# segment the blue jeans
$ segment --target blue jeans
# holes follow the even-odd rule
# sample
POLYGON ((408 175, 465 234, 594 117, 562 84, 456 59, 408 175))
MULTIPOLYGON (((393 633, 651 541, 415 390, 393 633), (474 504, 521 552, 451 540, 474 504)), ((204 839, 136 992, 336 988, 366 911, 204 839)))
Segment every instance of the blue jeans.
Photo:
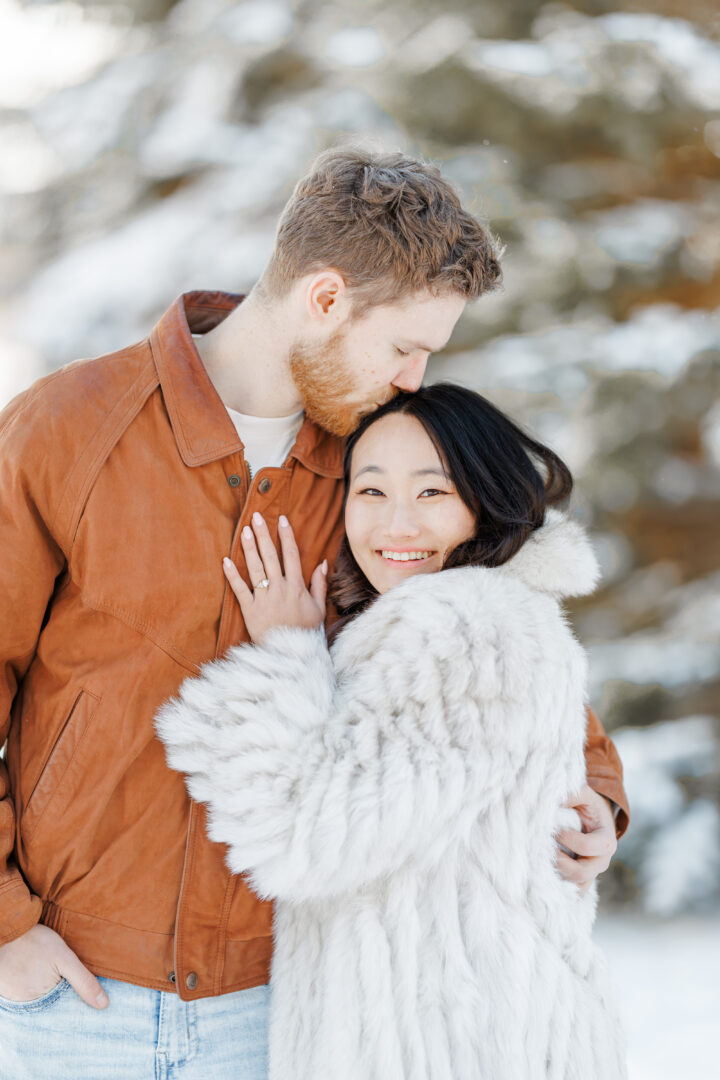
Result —
POLYGON ((176 994, 144 988, 101 976, 99 980, 111 1000, 106 1009, 99 1011, 87 1006, 64 979, 45 996, 26 1002, 13 1002, 0 997, 0 1080, 267 1080, 269 985, 265 985, 210 998, 184 1002, 176 994))

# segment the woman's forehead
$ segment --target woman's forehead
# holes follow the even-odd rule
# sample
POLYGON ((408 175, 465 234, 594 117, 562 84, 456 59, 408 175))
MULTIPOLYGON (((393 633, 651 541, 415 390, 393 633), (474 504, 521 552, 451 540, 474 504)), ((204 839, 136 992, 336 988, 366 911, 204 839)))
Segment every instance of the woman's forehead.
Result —
POLYGON ((401 469, 409 473, 423 471, 445 474, 442 460, 434 443, 420 421, 414 416, 404 413, 391 413, 371 424, 358 440, 352 452, 351 471, 355 476, 360 471, 386 471, 390 468, 401 469))

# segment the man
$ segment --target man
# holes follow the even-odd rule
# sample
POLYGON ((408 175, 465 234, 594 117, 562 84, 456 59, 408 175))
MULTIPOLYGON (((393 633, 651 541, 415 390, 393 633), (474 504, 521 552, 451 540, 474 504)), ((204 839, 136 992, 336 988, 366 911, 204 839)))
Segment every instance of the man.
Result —
MULTIPOLYGON (((275 535, 279 515, 287 514, 299 539, 306 578, 325 556, 332 562, 341 534, 341 440, 364 415, 398 391, 420 387, 429 353, 443 349, 466 303, 495 286, 501 274, 490 238, 434 167, 395 155, 380 157, 344 150, 326 152, 297 186, 281 217, 272 258, 260 281, 246 298, 220 293, 187 293, 171 306, 146 340, 103 358, 70 364, 17 397, 0 417, 0 743, 9 738, 0 779, 0 1036, 6 1077, 102 1076, 203 1078, 263 1075, 272 910, 224 865, 225 849, 206 838, 204 810, 187 802, 183 777, 167 768, 152 716, 186 676, 248 636, 220 565, 227 554, 241 567, 240 531, 259 510, 275 535)), ((586 832, 563 831, 558 869, 583 889, 607 865, 628 816, 619 758, 593 713, 588 714, 588 784, 576 799, 586 832)))

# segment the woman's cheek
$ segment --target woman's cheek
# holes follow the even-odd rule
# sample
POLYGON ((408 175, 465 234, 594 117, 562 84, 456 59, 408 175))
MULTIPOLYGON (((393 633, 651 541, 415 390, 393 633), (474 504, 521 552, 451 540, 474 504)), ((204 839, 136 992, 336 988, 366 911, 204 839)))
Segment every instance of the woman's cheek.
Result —
POLYGON ((475 534, 475 521, 472 512, 458 499, 456 504, 451 508, 446 505, 444 514, 440 516, 439 521, 446 552, 453 549, 470 538, 475 534))
POLYGON ((367 544, 368 521, 364 521, 364 516, 358 504, 348 502, 345 514, 345 530, 352 555, 361 567, 364 561, 363 557, 367 544))
POLYGON ((349 500, 345 510, 344 522, 345 532, 351 549, 354 556, 356 545, 356 520, 357 516, 355 511, 355 507, 349 500))

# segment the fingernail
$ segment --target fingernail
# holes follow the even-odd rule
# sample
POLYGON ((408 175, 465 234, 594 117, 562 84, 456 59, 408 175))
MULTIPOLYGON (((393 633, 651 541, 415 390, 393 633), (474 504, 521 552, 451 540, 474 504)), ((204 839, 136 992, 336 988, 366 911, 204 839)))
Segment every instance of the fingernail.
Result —
POLYGON ((247 540, 252 539, 253 535, 252 531, 250 527, 246 525, 242 530, 242 534, 243 538, 247 540))
POLYGON ((287 517, 284 515, 280 515, 279 518, 279 524, 284 527, 288 525, 289 523, 287 517))
POLYGON ((324 575, 327 575, 328 569, 328 567, 327 560, 323 560, 323 562, 321 565, 322 571, 324 575))
POLYGON ((231 567, 232 565, 232 561, 229 557, 224 557, 222 561, 224 567, 231 567))
POLYGON ((109 1002, 109 998, 105 992, 102 992, 96 996, 96 1004, 101 1007, 105 1007, 109 1002))
POLYGON ((255 524, 261 524, 263 521, 262 515, 257 511, 252 514, 252 519, 255 524))

